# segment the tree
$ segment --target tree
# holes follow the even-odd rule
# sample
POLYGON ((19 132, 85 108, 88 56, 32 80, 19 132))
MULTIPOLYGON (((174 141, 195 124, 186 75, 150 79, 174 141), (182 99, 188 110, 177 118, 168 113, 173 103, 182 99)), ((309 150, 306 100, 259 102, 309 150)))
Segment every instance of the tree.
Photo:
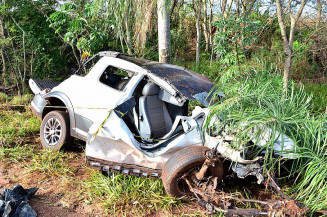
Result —
POLYGON ((318 35, 319 35, 317 30, 318 30, 320 24, 321 18, 322 4, 320 0, 317 0, 317 12, 316 21, 315 30, 317 31, 315 35, 314 42, 314 47, 313 58, 317 63, 319 58, 318 56, 319 44, 318 35))
POLYGON ((207 13, 207 0, 204 0, 204 12, 203 16, 204 20, 203 21, 203 31, 206 43, 206 45, 205 52, 208 53, 210 49, 210 38, 209 27, 207 13))
POLYGON ((2 70, 3 76, 5 75, 6 71, 6 62, 4 54, 5 45, 4 41, 5 43, 5 38, 3 24, 3 19, 4 18, 0 17, 0 38, 1 50, 2 66, 2 70))
POLYGON ((198 0, 196 3, 194 0, 192 0, 192 2, 194 13, 195 18, 196 22, 196 30, 197 34, 196 47, 196 67, 198 68, 200 60, 199 61, 200 52, 201 34, 201 27, 200 23, 201 11, 201 4, 202 0, 198 0))
POLYGON ((169 4, 170 0, 158 0, 157 6, 158 18, 158 35, 159 55, 159 62, 168 63, 170 63, 171 59, 171 52, 170 31, 170 21, 169 8, 169 4))
POLYGON ((284 96, 286 95, 288 86, 289 76, 292 64, 293 52, 292 48, 293 48, 294 35, 296 30, 297 24, 307 0, 301 0, 301 4, 295 16, 293 15, 291 3, 293 2, 290 0, 289 3, 289 13, 291 22, 290 27, 289 38, 287 37, 286 28, 286 27, 283 20, 282 13, 282 5, 280 0, 276 0, 276 4, 278 21, 281 31, 285 52, 286 57, 285 58, 284 73, 284 77, 283 75, 284 81, 283 88, 284 96))
MULTIPOLYGON (((224 19, 226 19, 228 17, 229 13, 230 10, 232 6, 233 0, 230 0, 227 6, 227 0, 223 0, 221 1, 220 2, 220 6, 221 12, 223 15, 224 19)), ((238 4, 237 5, 238 7, 238 4)))

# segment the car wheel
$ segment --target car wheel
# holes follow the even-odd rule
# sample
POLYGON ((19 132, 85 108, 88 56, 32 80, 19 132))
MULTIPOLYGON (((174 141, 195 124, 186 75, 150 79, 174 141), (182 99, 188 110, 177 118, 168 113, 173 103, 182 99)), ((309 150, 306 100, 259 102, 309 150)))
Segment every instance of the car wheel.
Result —
POLYGON ((63 145, 70 140, 69 118, 68 114, 64 111, 52 111, 47 114, 42 121, 41 127, 40 128, 40 132, 41 142, 43 146, 46 150, 59 150, 62 146, 63 145))
MULTIPOLYGON (((186 174, 197 172, 200 170, 205 160, 205 152, 211 150, 207 147, 201 146, 190 146, 182 149, 176 152, 166 163, 163 168, 162 173, 162 178, 163 184, 169 196, 174 197, 180 197, 193 194, 190 190, 186 182, 182 177, 186 174)), ((221 182, 223 175, 223 166, 220 160, 218 159, 213 167, 211 165, 208 169, 205 175, 207 177, 217 177, 217 183, 221 182)), ((195 177, 193 175, 192 180, 194 181, 195 177)), ((204 179, 200 182, 205 181, 204 179)))

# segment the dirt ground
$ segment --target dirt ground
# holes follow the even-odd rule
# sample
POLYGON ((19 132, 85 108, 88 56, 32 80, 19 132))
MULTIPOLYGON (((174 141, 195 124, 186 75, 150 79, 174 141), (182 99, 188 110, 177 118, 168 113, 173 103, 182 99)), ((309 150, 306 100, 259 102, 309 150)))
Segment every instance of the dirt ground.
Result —
MULTIPOLYGON (((80 217, 89 216, 103 216, 106 214, 101 210, 85 204, 78 202, 79 189, 72 185, 57 177, 51 177, 35 172, 31 173, 25 170, 24 166, 19 162, 15 163, 11 162, 0 162, 0 189, 5 187, 10 188, 18 184, 22 185, 24 188, 37 187, 39 188, 35 196, 30 202, 31 205, 35 210, 39 216, 55 217, 60 216, 82 216, 80 217), (70 192, 71 200, 67 202, 61 200, 64 192, 70 192)), ((79 153, 79 159, 74 159, 73 166, 77 169, 74 175, 74 180, 80 180, 85 179, 89 176, 85 169, 85 165, 83 153, 79 153)))
MULTIPOLYGON (((70 160, 69 161, 69 165, 75 170, 71 177, 65 177, 51 176, 37 172, 31 172, 26 169, 26 163, 20 162, 4 161, 0 161, 0 189, 5 188, 11 188, 16 185, 20 184, 25 188, 38 187, 38 190, 36 194, 29 202, 40 217, 53 217, 66 216, 70 217, 103 216, 122 216, 122 214, 112 215, 105 212, 104 208, 100 204, 94 203, 89 204, 84 201, 85 199, 81 192, 83 189, 79 184, 84 180, 88 179, 90 175, 90 168, 86 166, 85 161, 83 148, 78 148, 74 147, 64 151, 69 152, 74 152, 76 157, 70 160)), ((183 216, 183 214, 190 215, 197 214, 194 216, 204 216, 204 210, 192 201, 189 205, 170 210, 169 212, 165 211, 155 211, 145 215, 150 217, 170 216, 183 216)))

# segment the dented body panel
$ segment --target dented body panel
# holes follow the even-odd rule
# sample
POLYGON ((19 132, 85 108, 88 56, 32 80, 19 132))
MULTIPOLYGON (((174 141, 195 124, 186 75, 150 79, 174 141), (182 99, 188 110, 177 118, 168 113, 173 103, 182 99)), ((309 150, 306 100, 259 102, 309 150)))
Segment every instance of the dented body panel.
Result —
MULTIPOLYGON (((71 136, 86 140, 86 154, 89 165, 106 171, 111 170, 112 164, 123 165, 123 168, 145 168, 151 171, 160 171, 163 166, 174 153, 182 148, 195 145, 206 146, 212 149, 216 149, 220 156, 230 161, 244 165, 255 164, 260 158, 250 159, 244 159, 241 151, 235 150, 230 144, 229 140, 221 136, 211 136, 202 129, 209 113, 209 108, 196 107, 190 116, 185 115, 184 106, 187 110, 188 100, 194 100, 199 102, 205 107, 209 106, 210 99, 210 92, 215 90, 214 84, 206 77, 181 67, 137 58, 115 52, 103 52, 97 55, 102 57, 85 76, 73 75, 59 84, 55 85, 51 88, 42 89, 32 78, 30 82, 31 89, 36 94, 31 106, 39 118, 44 117, 45 107, 55 109, 58 102, 69 114, 71 136), (149 138, 145 137, 141 127, 141 122, 144 126, 144 121, 149 121, 150 131, 161 127, 155 127, 160 121, 165 121, 165 134, 158 137, 149 138), (157 110, 162 116, 153 122, 153 115, 157 110), (118 74, 122 71, 127 72, 128 76, 118 74), (146 113, 142 114, 142 106, 145 106, 146 113), (114 77, 118 85, 112 85, 114 77), (114 69, 114 74, 109 70, 114 69), (150 103, 157 107, 153 107, 150 103)), ((277 149, 281 147, 277 145, 277 149)))

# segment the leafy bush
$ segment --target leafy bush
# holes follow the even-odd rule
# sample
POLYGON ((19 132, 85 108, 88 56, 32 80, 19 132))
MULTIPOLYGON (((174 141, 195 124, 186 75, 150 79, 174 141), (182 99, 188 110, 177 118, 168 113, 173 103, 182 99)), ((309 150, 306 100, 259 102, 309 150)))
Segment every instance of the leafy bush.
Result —
POLYGON ((258 37, 256 36, 256 32, 261 29, 260 22, 259 20, 254 21, 247 18, 243 18, 241 19, 235 16, 227 19, 222 18, 217 20, 212 23, 217 29, 213 39, 215 44, 214 49, 220 60, 224 64, 230 66, 234 64, 238 64, 242 63, 245 59, 245 47, 250 45, 258 40, 258 37), (242 43, 239 45, 239 41, 242 43))
MULTIPOLYGON (((269 127, 272 131, 272 135, 266 145, 258 150, 254 149, 256 155, 264 150, 268 153, 272 153, 273 146, 276 137, 282 133, 286 135, 297 144, 298 150, 292 150, 297 152, 298 156, 296 160, 291 161, 290 174, 286 177, 296 176, 297 178, 294 186, 290 191, 296 193, 296 198, 302 201, 313 210, 318 209, 327 208, 326 200, 327 184, 327 175, 325 165, 327 154, 327 115, 312 115, 311 96, 304 91, 303 87, 295 88, 295 84, 291 81, 287 96, 283 98, 282 86, 283 80, 277 71, 263 71, 252 68, 241 74, 235 70, 231 70, 223 75, 217 84, 218 88, 226 95, 226 99, 223 103, 214 105, 211 109, 212 113, 210 119, 215 115, 231 126, 237 137, 233 145, 240 148, 240 141, 244 144, 250 140, 248 133, 251 129, 259 128, 255 136, 254 144, 269 127)), ((281 157, 277 158, 271 154, 266 154, 264 159, 265 161, 265 171, 269 172, 276 168, 276 164, 285 160, 281 157)), ((215 129, 221 127, 217 125, 215 129)), ((259 67, 262 69, 266 67, 259 67)))

